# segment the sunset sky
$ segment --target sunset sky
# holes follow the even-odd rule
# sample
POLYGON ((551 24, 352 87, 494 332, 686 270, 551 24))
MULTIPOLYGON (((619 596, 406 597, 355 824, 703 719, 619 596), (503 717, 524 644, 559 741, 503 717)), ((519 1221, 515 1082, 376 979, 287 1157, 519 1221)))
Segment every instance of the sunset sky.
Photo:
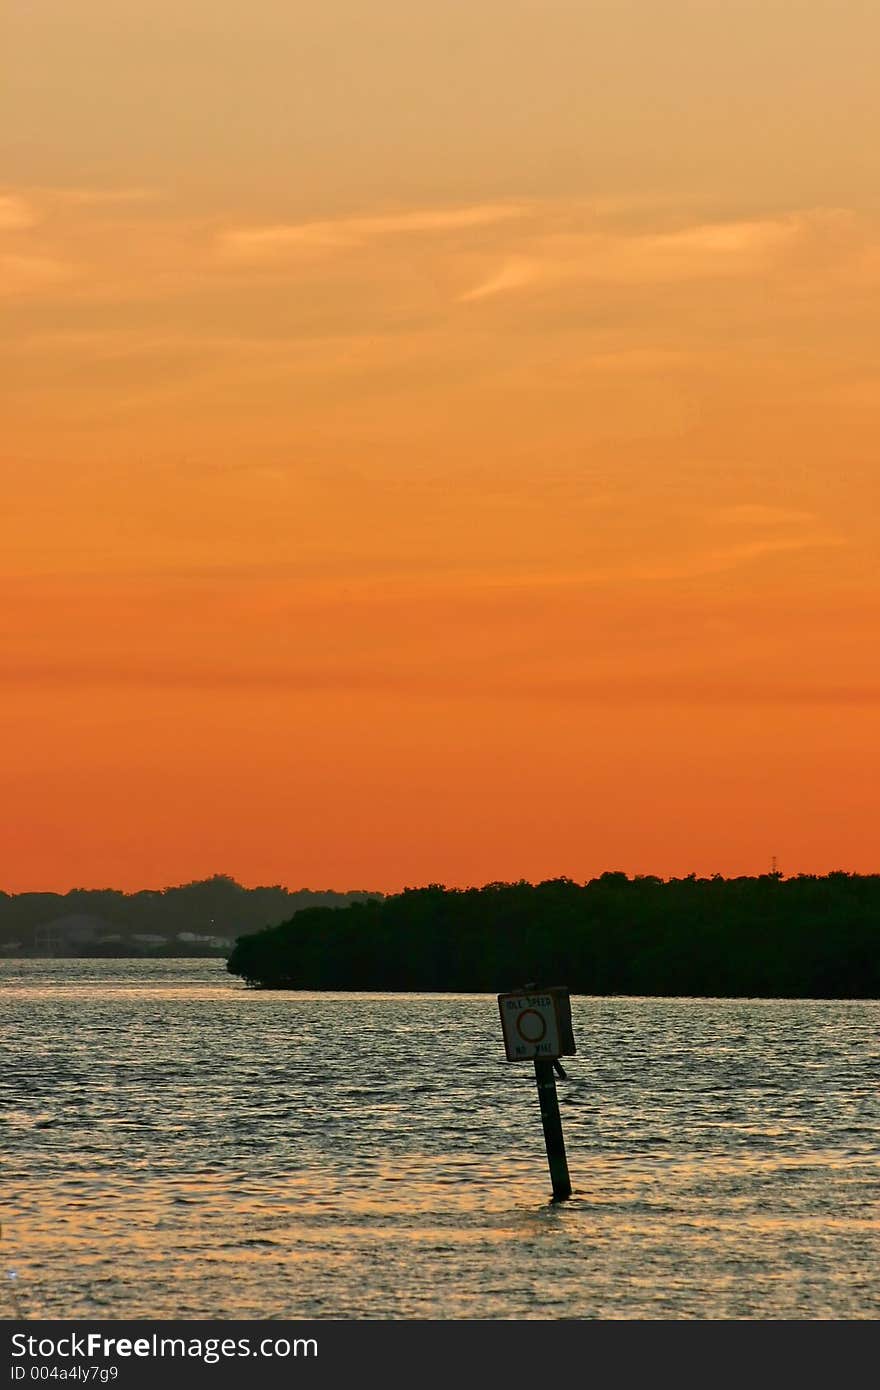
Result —
POLYGON ((602 873, 767 872, 880 871, 880 592, 880 144, 880 8, 871 0, 320 0, 9 0, 4 27, 0 249, 3 355, 0 890, 157 887, 225 871, 244 883, 353 889, 602 873))

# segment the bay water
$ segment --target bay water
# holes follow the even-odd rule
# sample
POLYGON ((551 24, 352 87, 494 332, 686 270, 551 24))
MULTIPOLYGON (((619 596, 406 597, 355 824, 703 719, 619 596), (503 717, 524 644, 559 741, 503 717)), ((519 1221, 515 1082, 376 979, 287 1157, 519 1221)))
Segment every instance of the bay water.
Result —
POLYGON ((880 1002, 574 997, 573 1016, 578 1049, 558 1087, 574 1195, 567 1203, 552 1205, 532 1066, 505 1062, 495 996, 303 993, 250 991, 215 960, 7 960, 0 963, 0 1151, 2 1155, 0 1316, 29 1318, 656 1319, 875 1318, 880 1311, 880 1002))

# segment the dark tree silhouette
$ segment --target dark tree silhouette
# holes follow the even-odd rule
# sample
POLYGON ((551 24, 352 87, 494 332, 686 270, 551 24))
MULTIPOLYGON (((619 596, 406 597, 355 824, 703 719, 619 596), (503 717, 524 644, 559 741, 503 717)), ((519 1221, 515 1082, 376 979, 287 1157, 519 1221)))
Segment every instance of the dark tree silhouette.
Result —
POLYGON ((563 983, 577 992, 590 994, 818 997, 880 997, 880 877, 837 873, 826 876, 713 878, 661 879, 608 873, 581 886, 566 877, 538 883, 492 883, 480 889, 450 890, 438 885, 358 902, 337 912, 311 907, 281 925, 238 939, 227 968, 255 986, 281 988, 446 991, 496 991, 534 980, 563 983))

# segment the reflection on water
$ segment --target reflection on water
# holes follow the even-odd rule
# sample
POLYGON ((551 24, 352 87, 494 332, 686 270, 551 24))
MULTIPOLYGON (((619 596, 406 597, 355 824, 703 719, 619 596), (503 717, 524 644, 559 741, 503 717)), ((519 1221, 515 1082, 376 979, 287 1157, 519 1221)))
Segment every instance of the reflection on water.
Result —
POLYGON ((213 961, 7 961, 0 964, 3 1057, 0 1090, 4 1167, 1 1299, 13 1268, 22 1312, 31 1317, 642 1318, 866 1318, 880 1313, 877 1281, 880 1105, 880 1002, 575 999, 573 1016, 580 1050, 559 1090, 575 1195, 565 1206, 551 1207, 532 1069, 504 1062, 496 1003, 492 997, 251 993, 213 961))

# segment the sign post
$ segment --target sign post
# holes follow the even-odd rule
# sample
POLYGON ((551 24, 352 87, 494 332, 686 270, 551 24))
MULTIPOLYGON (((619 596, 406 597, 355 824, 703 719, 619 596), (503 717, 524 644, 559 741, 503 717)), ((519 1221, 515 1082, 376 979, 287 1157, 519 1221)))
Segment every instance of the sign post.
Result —
POLYGON ((562 1055, 573 1055, 576 1051, 572 1029, 569 990, 563 987, 540 989, 530 986, 523 990, 498 995, 507 1061, 533 1061, 554 1201, 566 1200, 572 1194, 554 1074, 554 1065, 562 1055))
POLYGON ((535 1075, 554 1201, 566 1200, 572 1193, 554 1073, 552 1062, 535 1059, 534 1063, 535 1075))

